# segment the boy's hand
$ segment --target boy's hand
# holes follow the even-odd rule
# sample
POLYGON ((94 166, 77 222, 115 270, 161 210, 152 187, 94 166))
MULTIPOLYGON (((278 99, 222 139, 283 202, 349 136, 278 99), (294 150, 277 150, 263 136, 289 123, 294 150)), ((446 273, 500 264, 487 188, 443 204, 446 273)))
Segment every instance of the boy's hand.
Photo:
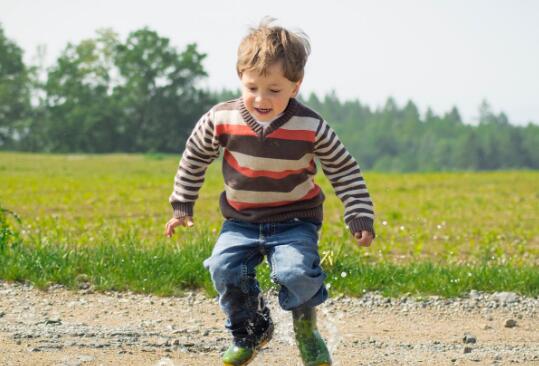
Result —
POLYGON ((373 235, 369 231, 363 230, 363 231, 355 233, 355 235, 354 236, 359 246, 369 247, 371 244, 373 239, 373 235))
POLYGON ((171 237, 175 232, 174 228, 178 226, 191 227, 195 224, 194 223, 193 220, 191 216, 186 216, 178 218, 173 218, 168 221, 165 228, 165 234, 167 237, 171 237))

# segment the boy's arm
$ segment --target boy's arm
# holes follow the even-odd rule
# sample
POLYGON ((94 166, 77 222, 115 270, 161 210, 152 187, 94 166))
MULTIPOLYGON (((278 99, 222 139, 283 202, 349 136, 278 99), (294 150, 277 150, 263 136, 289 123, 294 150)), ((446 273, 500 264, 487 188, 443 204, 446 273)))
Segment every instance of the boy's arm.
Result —
POLYGON ((219 142, 215 135, 214 125, 212 119, 213 114, 211 110, 198 121, 186 143, 185 149, 181 159, 179 165, 174 181, 174 189, 169 199, 173 209, 173 217, 178 218, 189 216, 193 216, 193 207, 195 202, 198 197, 198 193, 204 181, 205 173, 208 166, 213 160, 219 156, 220 148, 219 142))
POLYGON ((358 164, 355 159, 351 156, 334 131, 325 120, 321 120, 320 124, 316 133, 315 148, 315 154, 321 163, 323 171, 330 181, 335 190, 336 194, 344 204, 344 218, 352 234, 360 233, 365 230, 375 236, 373 224, 374 218, 373 204, 369 194, 358 164))

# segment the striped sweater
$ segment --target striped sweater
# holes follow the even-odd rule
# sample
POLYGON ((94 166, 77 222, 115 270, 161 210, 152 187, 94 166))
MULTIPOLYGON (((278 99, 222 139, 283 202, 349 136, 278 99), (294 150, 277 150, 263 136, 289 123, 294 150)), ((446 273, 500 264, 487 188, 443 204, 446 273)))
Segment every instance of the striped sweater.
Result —
POLYGON ((192 216, 194 204, 204 180, 206 168, 223 150, 222 169, 225 186, 220 198, 220 207, 224 217, 257 223, 276 222, 294 218, 304 218, 322 221, 322 206, 324 194, 314 180, 317 169, 314 158, 318 159, 325 173, 345 207, 345 222, 353 233, 366 230, 374 234, 373 223, 374 217, 373 206, 358 164, 346 149, 330 126, 315 112, 292 98, 285 111, 265 129, 249 114, 241 98, 216 105, 198 121, 187 141, 175 178, 173 192, 169 198, 175 217, 192 216))

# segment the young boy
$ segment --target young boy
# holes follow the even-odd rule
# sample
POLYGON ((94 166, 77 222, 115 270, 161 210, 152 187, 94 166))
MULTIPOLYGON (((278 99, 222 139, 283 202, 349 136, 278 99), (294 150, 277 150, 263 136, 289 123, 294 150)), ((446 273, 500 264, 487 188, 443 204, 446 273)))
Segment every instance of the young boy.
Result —
POLYGON ((328 295, 324 282, 326 275, 321 269, 318 251, 318 233, 321 226, 324 195, 314 180, 316 169, 314 158, 319 160, 325 173, 345 207, 345 221, 360 246, 369 246, 374 237, 373 222, 373 206, 358 165, 323 118, 296 100, 310 48, 307 37, 264 21, 244 38, 238 49, 237 71, 242 87, 242 97, 216 105, 199 120, 188 140, 175 177, 174 190, 169 200, 173 208, 173 217, 166 225, 165 235, 171 237, 177 226, 193 226, 193 208, 208 165, 224 150, 222 172, 226 188, 220 198, 220 207, 225 221, 211 256, 204 261, 219 296, 219 303, 227 318, 226 325, 233 337, 233 343, 223 355, 224 365, 246 365, 272 336, 273 324, 255 276, 255 268, 267 255, 272 280, 280 285, 279 302, 281 307, 292 312, 295 336, 304 365, 331 365, 331 358, 325 342, 317 330, 315 307, 325 301, 328 295))

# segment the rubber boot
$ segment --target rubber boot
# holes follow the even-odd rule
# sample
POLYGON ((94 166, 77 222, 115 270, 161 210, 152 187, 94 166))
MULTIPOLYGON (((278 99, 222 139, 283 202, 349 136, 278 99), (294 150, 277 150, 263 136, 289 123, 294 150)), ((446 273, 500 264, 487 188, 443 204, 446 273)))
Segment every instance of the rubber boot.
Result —
POLYGON ((254 358, 259 350, 271 340, 273 334, 274 328, 273 322, 269 319, 268 327, 261 333, 263 334, 254 335, 254 340, 248 341, 244 339, 240 340, 235 340, 225 352, 222 357, 222 359, 224 366, 243 366, 249 364, 254 358))
POLYGON ((327 347, 317 328, 316 321, 316 313, 315 308, 302 306, 292 310, 293 318, 293 324, 296 340, 300 353, 302 359, 305 366, 329 366, 333 364, 327 347))

